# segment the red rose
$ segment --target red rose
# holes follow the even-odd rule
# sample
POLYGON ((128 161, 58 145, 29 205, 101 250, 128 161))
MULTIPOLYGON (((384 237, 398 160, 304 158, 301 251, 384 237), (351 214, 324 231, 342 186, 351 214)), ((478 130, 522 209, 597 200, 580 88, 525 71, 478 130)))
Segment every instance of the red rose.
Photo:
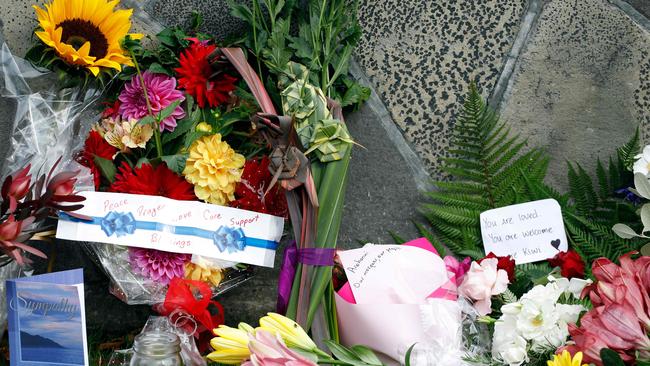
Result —
POLYGON ((585 269, 585 264, 583 260, 578 253, 574 250, 570 250, 567 252, 560 252, 554 257, 548 260, 549 264, 554 267, 560 267, 562 276, 567 278, 571 278, 575 277, 582 278, 584 277, 585 269))
POLYGON ((483 258, 478 261, 479 265, 484 259, 493 258, 497 258, 498 260, 497 268, 507 271, 509 282, 514 284, 515 278, 515 262, 511 256, 497 256, 491 251, 487 256, 483 258))

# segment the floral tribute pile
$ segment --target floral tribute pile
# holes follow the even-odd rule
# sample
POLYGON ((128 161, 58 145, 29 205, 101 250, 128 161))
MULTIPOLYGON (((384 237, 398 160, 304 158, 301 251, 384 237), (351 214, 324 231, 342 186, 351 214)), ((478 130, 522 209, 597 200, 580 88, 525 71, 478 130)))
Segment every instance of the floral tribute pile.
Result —
MULTIPOLYGON (((132 10, 117 8, 118 0, 54 0, 43 7, 34 6, 39 22, 38 43, 28 54, 28 60, 58 73, 63 86, 84 89, 91 84, 103 89, 100 117, 82 124, 82 148, 70 158, 91 172, 94 190, 154 196, 228 206, 290 219, 294 242, 286 248, 279 282, 278 311, 260 319, 258 329, 242 322, 236 329, 222 325, 223 315, 213 319, 207 309, 206 283, 214 290, 233 275, 247 270, 241 265, 133 246, 112 253, 126 261, 125 271, 138 283, 142 279, 184 291, 190 299, 156 306, 163 315, 172 314, 179 303, 206 304, 191 315, 202 314, 197 338, 213 337, 208 359, 225 364, 266 365, 383 365, 383 361, 365 346, 339 344, 337 314, 333 293, 346 281, 334 264, 350 156, 354 142, 344 122, 342 108, 359 106, 370 92, 346 75, 350 57, 361 32, 356 17, 345 0, 311 1, 305 10, 297 2, 253 1, 251 7, 231 3, 232 13, 246 22, 249 31, 228 47, 198 30, 202 19, 196 14, 189 30, 168 27, 152 38, 155 46, 143 48, 140 34, 130 34, 132 10), (193 288, 200 287, 204 295, 194 298, 193 288), (329 351, 318 348, 323 340, 329 351)), ((576 217, 580 210, 589 209, 588 198, 579 200, 570 229, 572 249, 559 253, 542 265, 515 265, 513 258, 481 253, 474 248, 443 258, 447 271, 453 275, 452 299, 464 305, 462 333, 466 354, 450 361, 449 365, 537 365, 560 366, 650 364, 650 258, 644 245, 650 225, 650 183, 648 179, 650 147, 646 147, 627 168, 634 171, 634 187, 611 187, 640 212, 640 222, 617 224, 611 229, 576 217), (603 258, 597 244, 586 249, 587 233, 581 239, 579 224, 597 232, 600 247, 609 232, 635 242, 625 254, 616 248, 603 258)), ((0 249, 20 263, 25 251, 41 257, 43 253, 23 243, 42 236, 26 227, 59 211, 75 211, 83 199, 74 192, 76 172, 51 174, 32 185, 28 168, 10 175, 2 186, 0 213, 0 249)), ((476 232, 450 228, 444 235, 470 243, 476 232)), ((488 127, 503 131, 491 114, 479 109, 472 115, 486 118, 488 127)), ((466 224, 462 215, 473 210, 450 210, 450 217, 466 224)), ((469 198, 458 192, 448 205, 469 198)), ((452 159, 457 165, 472 168, 474 164, 452 159)), ((521 159, 535 161, 542 155, 529 154, 521 159)), ((515 197, 527 179, 518 179, 515 197)), ((408 365, 412 347, 401 361, 408 365)), ((483 207, 481 196, 471 207, 483 207)), ((480 124, 463 121, 465 129, 480 124)), ((512 169, 518 173, 524 170, 521 164, 512 169)), ((513 149, 504 156, 519 156, 513 149)), ((569 199, 558 197, 567 208, 569 199)))

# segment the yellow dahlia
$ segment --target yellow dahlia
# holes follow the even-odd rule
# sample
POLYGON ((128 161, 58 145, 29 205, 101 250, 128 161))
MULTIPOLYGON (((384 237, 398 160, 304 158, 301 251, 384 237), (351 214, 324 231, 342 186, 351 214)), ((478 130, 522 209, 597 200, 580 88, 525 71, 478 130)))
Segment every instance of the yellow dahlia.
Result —
POLYGON ((190 262, 185 264, 185 278, 188 279, 198 281, 208 282, 215 286, 219 285, 223 278, 222 270, 219 268, 202 266, 202 265, 190 262))
POLYGON ((190 146, 189 154, 183 174, 188 182, 194 185, 196 197, 210 203, 224 205, 235 199, 234 195, 236 183, 240 181, 245 160, 244 156, 235 152, 226 142, 221 140, 221 134, 208 135, 198 139, 190 146))
MULTIPOLYGON (((35 32, 36 36, 48 46, 54 49, 58 56, 69 64, 88 69, 92 73, 97 76, 102 68, 121 70, 122 65, 133 65, 131 58, 127 55, 121 47, 120 42, 128 33, 131 27, 130 17, 133 9, 123 10, 113 10, 119 4, 119 0, 53 0, 43 8, 33 5, 38 18, 40 29, 35 32)), ((131 38, 140 39, 142 34, 130 34, 131 38)))

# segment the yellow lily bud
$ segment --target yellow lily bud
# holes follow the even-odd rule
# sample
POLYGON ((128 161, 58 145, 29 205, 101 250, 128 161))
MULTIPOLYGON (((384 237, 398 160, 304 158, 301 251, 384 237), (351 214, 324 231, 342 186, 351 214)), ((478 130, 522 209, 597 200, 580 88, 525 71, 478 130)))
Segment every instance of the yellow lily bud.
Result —
POLYGON ((225 364, 240 364, 250 357, 250 351, 248 347, 249 337, 249 330, 254 330, 251 326, 241 322, 238 328, 232 328, 221 324, 218 328, 212 331, 218 337, 211 339, 210 344, 215 351, 209 354, 207 358, 215 362, 225 364))
POLYGON ((286 317, 276 313, 268 313, 268 315, 260 319, 260 328, 270 332, 279 334, 289 347, 296 347, 307 351, 311 351, 318 348, 316 345, 299 324, 292 320, 286 317))
POLYGON ((212 126, 206 122, 201 122, 195 128, 197 132, 204 132, 208 133, 212 132, 212 126))

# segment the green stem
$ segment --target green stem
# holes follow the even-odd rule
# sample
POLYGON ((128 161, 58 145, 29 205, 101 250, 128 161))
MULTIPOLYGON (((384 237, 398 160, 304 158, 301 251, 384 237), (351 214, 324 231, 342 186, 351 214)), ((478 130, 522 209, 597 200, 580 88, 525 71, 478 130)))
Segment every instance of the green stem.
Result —
POLYGON ((318 363, 319 364, 323 364, 328 365, 326 364, 335 365, 350 365, 349 363, 342 361, 333 359, 329 358, 331 359, 320 360, 319 358, 318 363))
POLYGON ((254 0, 253 3, 253 43, 257 66, 260 79, 262 79, 261 65, 260 58, 261 56, 259 52, 258 54, 259 47, 257 37, 257 11, 258 5, 257 0, 254 0))
POLYGON ((163 154, 162 145, 159 126, 160 126, 160 117, 155 115, 153 112, 150 102, 147 89, 144 81, 143 76, 138 63, 135 56, 131 50, 130 54, 134 64, 143 92, 145 99, 146 104, 149 115, 153 116, 155 120, 154 133, 158 158, 162 158, 163 154))
POLYGON ((154 132, 155 141, 156 145, 156 149, 158 157, 158 158, 162 158, 163 154, 162 146, 161 135, 160 131, 158 127, 155 127, 154 132))

